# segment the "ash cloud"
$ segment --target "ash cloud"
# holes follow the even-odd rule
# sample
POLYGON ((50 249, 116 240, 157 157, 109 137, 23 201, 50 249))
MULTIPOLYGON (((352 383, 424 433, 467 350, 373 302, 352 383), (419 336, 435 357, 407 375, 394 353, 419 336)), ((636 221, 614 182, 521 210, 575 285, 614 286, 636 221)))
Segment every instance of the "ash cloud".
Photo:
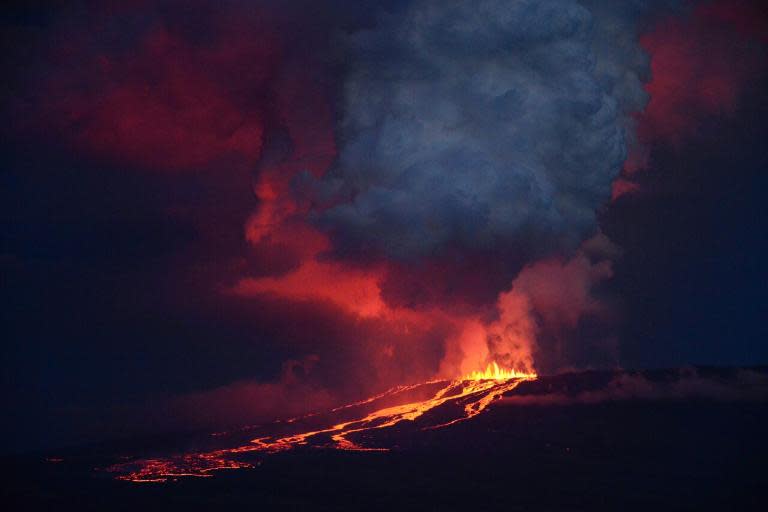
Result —
POLYGON ((649 61, 637 44, 637 27, 649 3, 633 2, 613 7, 569 0, 503 2, 499 0, 474 2, 418 0, 383 18, 376 28, 356 32, 346 39, 354 57, 342 91, 341 119, 337 129, 340 151, 336 166, 320 181, 305 174, 295 183, 302 196, 316 205, 316 223, 333 234, 337 252, 382 254, 405 260, 443 253, 448 249, 482 250, 508 248, 527 259, 571 251, 596 230, 595 210, 610 197, 610 187, 627 155, 628 114, 642 108, 647 100, 642 85, 649 61))

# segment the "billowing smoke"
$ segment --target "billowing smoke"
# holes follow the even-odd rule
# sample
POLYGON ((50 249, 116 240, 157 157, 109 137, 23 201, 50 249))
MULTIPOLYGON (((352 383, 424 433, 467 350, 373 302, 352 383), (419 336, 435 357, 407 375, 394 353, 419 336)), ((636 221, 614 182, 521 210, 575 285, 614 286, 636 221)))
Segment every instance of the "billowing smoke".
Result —
POLYGON ((635 36, 640 9, 632 3, 609 12, 594 13, 582 2, 571 0, 483 0, 478 2, 417 0, 396 15, 385 17, 377 27, 348 37, 354 59, 343 87, 342 115, 338 129, 340 152, 337 165, 318 183, 305 174, 298 187, 319 206, 318 224, 332 233, 339 250, 372 252, 403 259, 439 254, 447 248, 489 249, 507 248, 528 259, 572 250, 596 229, 595 210, 610 197, 610 186, 626 157, 627 113, 641 109, 646 99, 641 80, 647 73, 647 60, 635 36))
POLYGON ((495 318, 469 322, 455 338, 448 340, 441 370, 446 374, 491 360, 526 371, 535 366, 551 371, 589 360, 610 364, 616 359, 614 342, 601 341, 583 351, 579 346, 580 318, 602 314, 592 294, 593 286, 611 276, 610 258, 593 258, 585 241, 597 233, 596 211, 611 198, 611 186, 625 162, 629 148, 637 152, 633 115, 643 109, 649 98, 643 87, 649 76, 649 58, 639 43, 639 35, 653 16, 667 13, 674 2, 594 2, 590 0, 482 0, 476 3, 457 0, 415 0, 382 17, 375 27, 345 37, 351 59, 342 87, 337 130, 337 162, 321 179, 305 172, 293 181, 299 197, 314 206, 313 222, 330 235, 337 258, 385 258, 406 266, 418 261, 485 254, 505 259, 494 275, 498 295, 495 318))

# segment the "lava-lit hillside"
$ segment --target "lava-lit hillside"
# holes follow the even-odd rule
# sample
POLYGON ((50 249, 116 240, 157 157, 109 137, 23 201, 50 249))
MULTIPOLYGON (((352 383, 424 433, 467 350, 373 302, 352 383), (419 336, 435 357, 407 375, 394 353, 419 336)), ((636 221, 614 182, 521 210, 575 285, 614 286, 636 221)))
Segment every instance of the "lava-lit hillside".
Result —
MULTIPOLYGON (((301 448, 331 449, 353 451, 386 451, 397 448, 397 439, 391 438, 390 430, 395 430, 407 422, 420 432, 447 428, 481 414, 496 400, 511 392, 523 383, 535 380, 537 375, 503 370, 494 362, 484 372, 478 371, 458 380, 438 380, 420 384, 395 387, 376 396, 322 413, 317 413, 276 423, 265 428, 260 433, 258 428, 239 430, 238 437, 246 433, 258 436, 243 444, 204 451, 194 451, 165 458, 140 459, 108 468, 120 479, 135 482, 162 482, 183 477, 210 477, 218 470, 252 468, 254 455, 273 453, 301 448)), ((232 434, 220 433, 215 436, 222 444, 236 440, 232 434)))
POLYGON ((182 435, 136 440, 4 460, 14 471, 6 486, 6 501, 19 510, 67 509, 76 503, 79 509, 133 510, 137 508, 185 510, 227 506, 325 510, 410 508, 414 503, 431 502, 437 510, 454 510, 472 505, 479 510, 621 509, 642 511, 650 507, 679 510, 759 510, 766 500, 764 462, 768 456, 768 369, 690 369, 647 372, 592 372, 502 380, 440 381, 397 388, 355 404, 302 417, 203 436, 182 435), (493 400, 478 409, 481 399, 492 396, 493 400))
POLYGON ((394 388, 373 397, 328 411, 315 413, 262 426, 213 434, 208 447, 151 458, 131 456, 129 461, 116 464, 104 469, 122 480, 138 483, 164 482, 187 477, 213 477, 217 471, 255 468, 268 455, 291 450, 337 450, 367 452, 407 450, 433 444, 445 436, 437 431, 450 430, 484 413, 502 415, 505 408, 549 407, 598 404, 607 402, 646 401, 672 401, 684 399, 726 401, 735 399, 765 401, 768 397, 768 380, 763 373, 746 371, 734 374, 706 372, 701 376, 694 370, 678 372, 653 372, 644 374, 616 373, 591 373, 538 378, 534 375, 505 374, 494 364, 485 371, 452 381, 436 381, 394 388), (499 410, 490 410, 495 404, 499 410))

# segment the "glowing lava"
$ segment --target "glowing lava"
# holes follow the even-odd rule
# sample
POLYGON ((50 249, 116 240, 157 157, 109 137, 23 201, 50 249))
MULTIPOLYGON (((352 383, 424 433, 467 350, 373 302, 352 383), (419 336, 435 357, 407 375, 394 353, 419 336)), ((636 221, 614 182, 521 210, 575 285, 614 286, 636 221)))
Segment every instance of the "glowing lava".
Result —
POLYGON ((528 379, 535 378, 537 374, 520 372, 513 369, 511 370, 501 369, 495 361, 486 367, 485 372, 477 371, 472 372, 464 377, 463 380, 496 380, 523 379, 528 379))
MULTIPOLYGON (((476 371, 459 379, 448 381, 435 381, 409 386, 398 386, 371 398, 332 410, 330 414, 338 415, 404 394, 423 386, 437 388, 430 398, 376 409, 371 412, 362 412, 350 419, 333 423, 327 427, 279 436, 261 436, 244 445, 205 452, 188 453, 163 459, 143 459, 111 466, 108 471, 119 473, 118 479, 136 482, 158 482, 174 480, 180 477, 209 477, 213 471, 253 467, 252 463, 242 459, 253 452, 274 453, 304 447, 362 451, 387 451, 391 449, 370 442, 371 433, 392 427, 402 422, 420 420, 420 430, 429 430, 446 427, 469 419, 483 412, 497 398, 514 389, 523 381, 536 379, 536 374, 502 369, 494 362, 483 371, 476 371), (453 416, 446 422, 446 413, 453 416)), ((316 415, 310 415, 303 418, 290 420, 283 423, 293 425, 299 421, 316 415)))

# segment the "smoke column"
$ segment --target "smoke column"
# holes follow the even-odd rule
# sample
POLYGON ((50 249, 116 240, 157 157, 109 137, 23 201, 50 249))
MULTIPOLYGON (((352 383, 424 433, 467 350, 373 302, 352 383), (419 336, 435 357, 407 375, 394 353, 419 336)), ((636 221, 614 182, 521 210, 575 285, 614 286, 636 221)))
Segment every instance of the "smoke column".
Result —
MULTIPOLYGON (((334 255, 341 259, 384 259, 406 267, 428 260, 470 254, 492 253, 504 259, 496 279, 500 294, 493 325, 477 336, 485 337, 484 357, 525 369, 533 366, 533 352, 539 352, 549 369, 567 367, 568 350, 558 348, 559 357, 534 346, 537 333, 560 331, 575 327, 581 314, 598 309, 589 297, 591 285, 611 276, 610 262, 601 255, 595 264, 580 245, 598 233, 596 210, 611 198, 611 186, 625 162, 629 147, 637 146, 631 114, 642 110, 648 99, 642 85, 649 75, 649 59, 637 41, 650 6, 648 2, 613 4, 567 0, 505 2, 497 0, 474 2, 417 0, 383 16, 375 27, 345 36, 352 62, 342 86, 340 114, 336 129, 339 154, 329 172, 319 179, 304 171, 293 181, 299 200, 312 205, 311 221, 332 238, 334 255), (567 277, 555 283, 542 268, 567 277), (510 289, 510 279, 522 271, 526 274, 510 289)), ((653 14, 665 11, 659 1, 653 14)), ((432 302, 451 300, 440 294, 432 302)), ((458 340, 474 330, 465 328, 458 340)))

